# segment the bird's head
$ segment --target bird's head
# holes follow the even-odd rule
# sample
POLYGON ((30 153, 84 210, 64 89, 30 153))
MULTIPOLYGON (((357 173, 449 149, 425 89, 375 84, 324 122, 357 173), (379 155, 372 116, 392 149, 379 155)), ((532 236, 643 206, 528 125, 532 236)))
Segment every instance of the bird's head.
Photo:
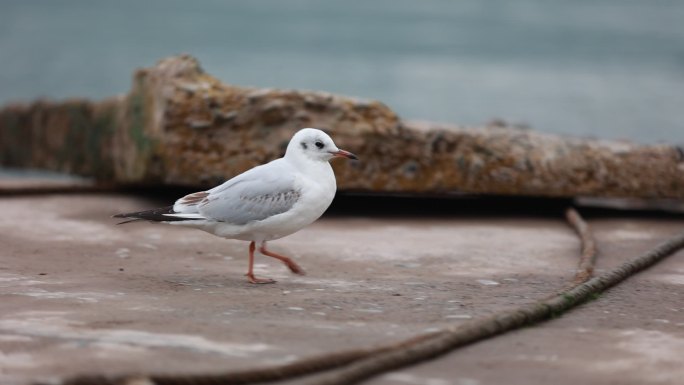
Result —
POLYGON ((312 128, 305 128, 300 130, 293 136, 288 145, 285 156, 287 157, 292 156, 303 157, 315 160, 327 162, 334 157, 340 157, 357 160, 358 158, 350 152, 338 148, 330 137, 324 132, 318 129, 312 128))

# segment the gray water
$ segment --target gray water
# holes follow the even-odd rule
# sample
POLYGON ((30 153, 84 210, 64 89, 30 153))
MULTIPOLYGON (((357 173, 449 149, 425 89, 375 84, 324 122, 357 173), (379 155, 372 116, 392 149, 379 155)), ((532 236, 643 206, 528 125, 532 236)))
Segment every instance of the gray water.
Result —
POLYGON ((178 53, 189 53, 199 58, 206 70, 227 82, 242 85, 320 90, 382 100, 405 118, 479 125, 497 118, 543 131, 610 138, 629 138, 645 142, 684 142, 684 1, 644 0, 497 0, 367 0, 361 1, 265 0, 239 1, 123 0, 1 0, 0 5, 0 103, 41 97, 62 98, 76 96, 99 98, 128 91, 133 68, 154 64, 158 59, 178 53))

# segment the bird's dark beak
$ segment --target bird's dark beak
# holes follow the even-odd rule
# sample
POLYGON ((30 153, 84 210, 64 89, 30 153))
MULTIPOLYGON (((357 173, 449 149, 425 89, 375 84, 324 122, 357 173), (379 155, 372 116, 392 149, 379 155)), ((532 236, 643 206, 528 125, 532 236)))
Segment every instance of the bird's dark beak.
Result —
POLYGON ((354 160, 358 160, 358 157, 352 153, 344 150, 337 150, 339 151, 331 152, 333 151, 330 152, 333 156, 338 157, 342 157, 354 160))

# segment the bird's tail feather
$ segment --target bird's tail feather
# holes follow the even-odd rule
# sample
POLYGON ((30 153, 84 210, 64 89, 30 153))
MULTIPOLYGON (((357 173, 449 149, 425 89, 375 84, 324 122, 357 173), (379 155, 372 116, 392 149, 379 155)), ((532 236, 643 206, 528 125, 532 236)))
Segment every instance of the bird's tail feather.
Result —
POLYGON ((137 218, 132 218, 134 219, 130 219, 117 223, 116 224, 116 225, 120 225, 132 222, 140 221, 143 219, 137 218))
POLYGON ((189 218, 171 215, 168 214, 178 214, 173 210, 173 206, 166 207, 143 211, 119 214, 112 216, 115 218, 126 218, 127 220, 117 224, 123 224, 136 221, 143 220, 155 222, 171 222, 191 220, 196 218, 189 218))

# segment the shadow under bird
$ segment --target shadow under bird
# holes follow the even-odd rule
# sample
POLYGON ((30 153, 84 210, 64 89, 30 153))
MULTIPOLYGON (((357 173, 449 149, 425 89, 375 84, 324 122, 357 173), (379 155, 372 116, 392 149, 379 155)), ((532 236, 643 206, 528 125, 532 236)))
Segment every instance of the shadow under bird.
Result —
POLYGON ((223 238, 249 241, 249 267, 246 275, 250 283, 275 283, 272 279, 255 277, 253 270, 254 254, 258 243, 258 249, 262 254, 281 260, 293 273, 304 275, 304 270, 288 257, 269 251, 266 246, 267 241, 278 239, 296 232, 318 219, 330 205, 336 192, 336 178, 328 161, 335 157, 358 159, 354 154, 338 148, 330 137, 322 131, 314 128, 304 128, 297 132, 290 141, 283 157, 251 169, 209 190, 192 193, 177 200, 173 206, 137 212, 118 214, 113 217, 131 219, 119 224, 143 220, 199 229, 223 238))

